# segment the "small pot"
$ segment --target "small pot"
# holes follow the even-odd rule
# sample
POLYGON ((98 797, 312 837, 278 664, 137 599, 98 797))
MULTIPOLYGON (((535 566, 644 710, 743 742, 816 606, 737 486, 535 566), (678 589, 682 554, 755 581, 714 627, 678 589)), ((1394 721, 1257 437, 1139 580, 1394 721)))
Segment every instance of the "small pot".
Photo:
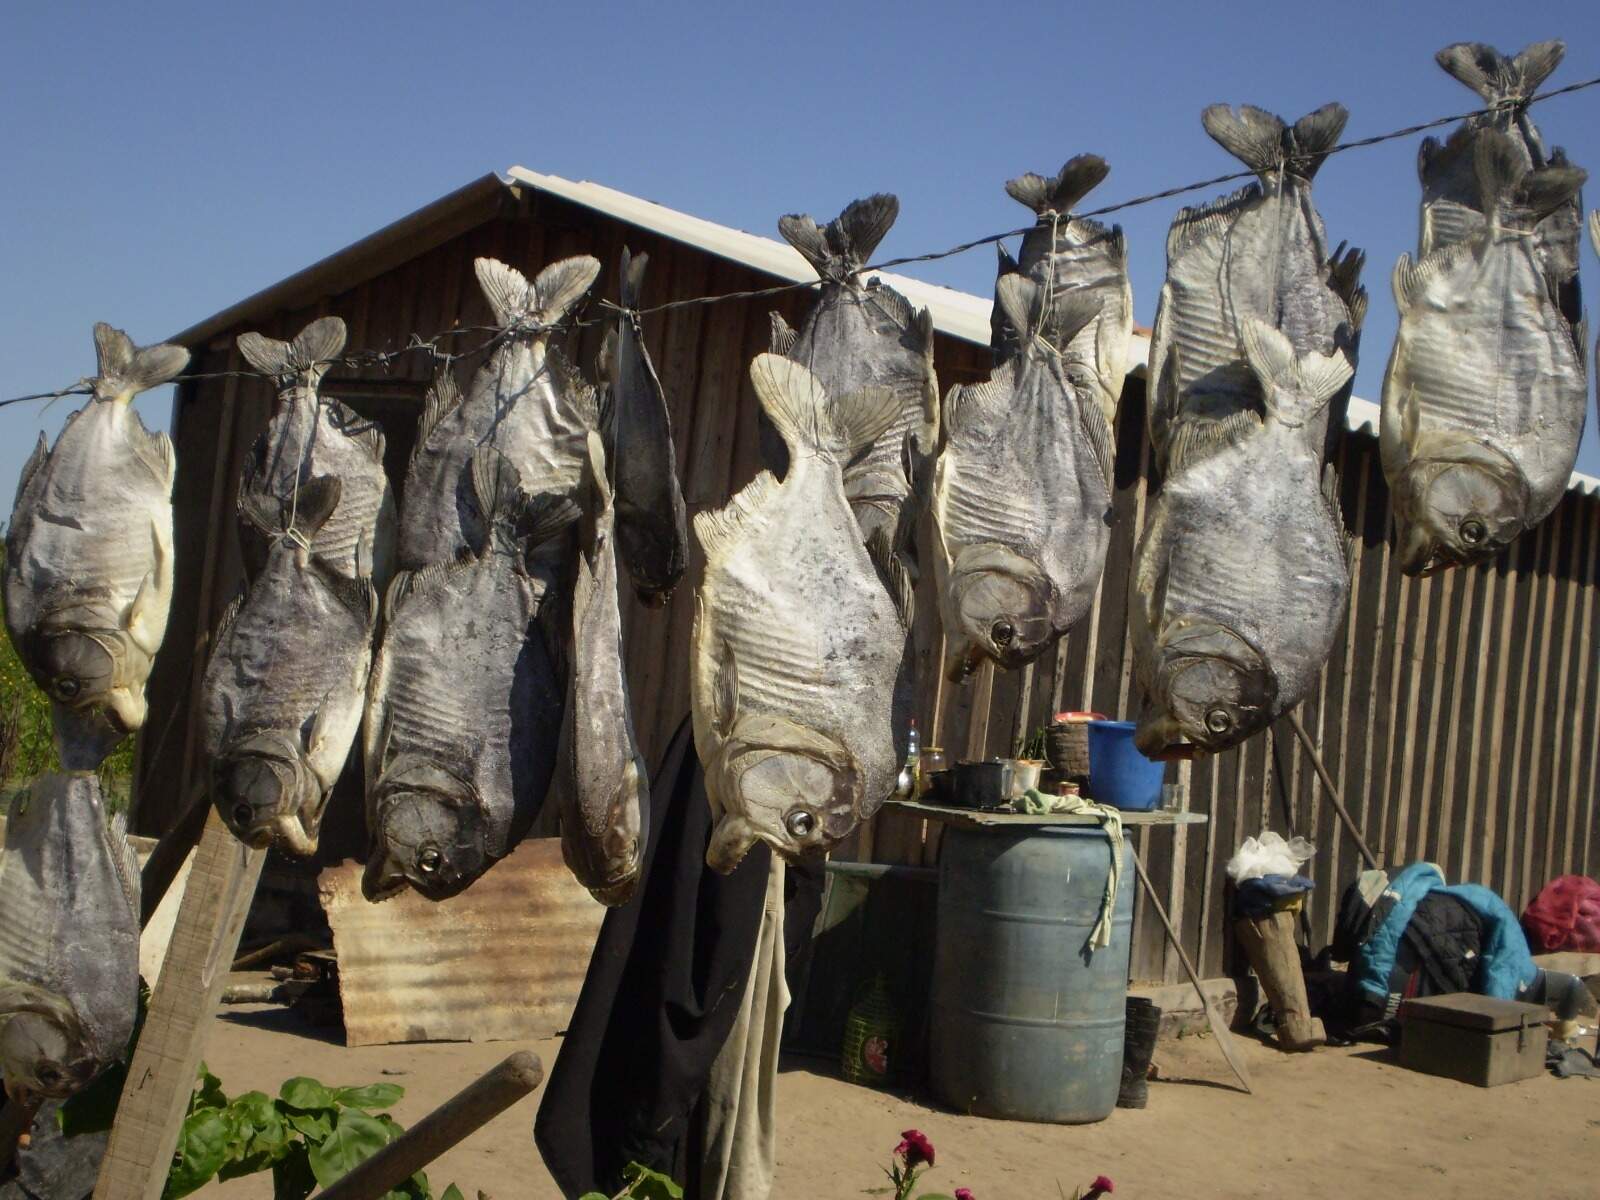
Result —
POLYGON ((1045 764, 1043 760, 1020 759, 1011 761, 1012 775, 1008 798, 1017 799, 1030 789, 1038 789, 1045 764))
POLYGON ((997 758, 985 761, 960 763, 953 769, 954 783, 952 804, 957 807, 978 809, 999 807, 1006 802, 1009 792, 1011 770, 1008 763, 997 758))

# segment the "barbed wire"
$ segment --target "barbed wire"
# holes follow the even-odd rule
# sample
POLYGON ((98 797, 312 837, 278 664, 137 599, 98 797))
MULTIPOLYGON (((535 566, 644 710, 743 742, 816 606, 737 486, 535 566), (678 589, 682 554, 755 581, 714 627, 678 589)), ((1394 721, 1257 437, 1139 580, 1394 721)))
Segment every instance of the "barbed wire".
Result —
MULTIPOLYGON (((426 338, 412 332, 405 345, 393 350, 359 350, 322 361, 316 365, 349 369, 386 368, 406 355, 425 353, 443 368, 488 353, 514 335, 531 331, 529 326, 455 326, 426 338), (441 341, 475 334, 491 334, 483 345, 456 355, 440 348, 441 341)), ((1320 153, 1307 156, 1318 164, 1335 155, 1413 136, 1448 125, 1508 112, 1521 112, 1534 105, 1600 85, 1600 75, 1529 96, 1440 117, 1371 136, 1341 142, 1320 153)), ((636 318, 685 308, 766 298, 819 288, 825 281, 818 279, 674 300, 632 309, 601 297, 592 302, 601 310, 636 318)), ((1072 219, 1097 218, 1230 183, 1256 178, 1257 171, 1245 169, 1159 190, 1101 207, 1069 214, 1072 219)), ((938 251, 886 259, 860 267, 858 274, 886 271, 898 267, 941 260, 1030 233, 1036 224, 978 237, 938 251)), ((30 394, 0 400, 0 408, 21 403, 92 394, 92 380, 83 378, 57 391, 30 394)), ((275 373, 249 369, 179 374, 168 382, 177 383, 232 378, 273 378, 275 373)), ((573 317, 550 328, 587 328, 603 322, 573 317)))

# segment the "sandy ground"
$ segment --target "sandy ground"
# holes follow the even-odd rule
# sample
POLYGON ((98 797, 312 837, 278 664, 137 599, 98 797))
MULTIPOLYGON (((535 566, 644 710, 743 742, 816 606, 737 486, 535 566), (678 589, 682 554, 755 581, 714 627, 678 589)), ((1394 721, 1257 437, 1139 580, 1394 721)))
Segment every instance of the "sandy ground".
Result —
MULTIPOLYGON (((882 1193, 882 1168, 902 1129, 920 1127, 935 1143, 939 1164, 925 1181, 931 1191, 970 1187, 980 1200, 1053 1199, 1102 1173, 1115 1181, 1118 1199, 1396 1196, 1414 1200, 1487 1196, 1577 1200, 1600 1198, 1600 1081, 1546 1076, 1490 1091, 1402 1070, 1378 1047, 1331 1049, 1291 1058, 1253 1040, 1241 1043, 1256 1088, 1253 1097, 1236 1092, 1209 1036, 1162 1044, 1156 1060, 1165 1080, 1152 1083, 1147 1110, 1119 1110, 1103 1124, 1069 1127, 1002 1122, 957 1115, 907 1095, 881 1093, 841 1083, 826 1064, 801 1058, 785 1063, 777 1086, 781 1137, 775 1197, 847 1198, 882 1193)), ((346 1048, 310 1035, 284 1010, 244 1007, 224 1010, 205 1057, 231 1094, 255 1088, 273 1092, 285 1077, 305 1073, 335 1085, 390 1079, 408 1088, 394 1115, 407 1125, 515 1049, 532 1048, 549 1068, 560 1041, 346 1048)), ((537 1094, 518 1104, 429 1169, 436 1191, 453 1179, 470 1199, 480 1189, 496 1200, 559 1198, 531 1140, 537 1094)), ((230 1200, 268 1200, 272 1191, 265 1175, 213 1187, 202 1193, 230 1200)))

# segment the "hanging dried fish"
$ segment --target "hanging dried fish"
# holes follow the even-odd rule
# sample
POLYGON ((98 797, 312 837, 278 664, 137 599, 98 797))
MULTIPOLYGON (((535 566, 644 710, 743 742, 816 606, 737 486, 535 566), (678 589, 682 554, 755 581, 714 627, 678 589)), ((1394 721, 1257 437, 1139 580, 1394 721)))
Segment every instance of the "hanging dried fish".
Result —
MULTIPOLYGON (((341 480, 341 500, 309 548, 323 564, 349 578, 371 578, 380 590, 393 572, 397 520, 393 493, 383 466, 385 440, 379 425, 360 416, 337 399, 318 395, 322 377, 345 348, 346 327, 338 317, 324 317, 309 324, 290 343, 247 332, 236 339, 240 352, 252 366, 276 379, 279 390, 274 414, 244 463, 241 491, 271 496, 282 504, 315 477, 332 476, 341 480)), ((248 575, 254 576, 262 567, 268 546, 243 526, 248 575)))
POLYGON ((559 797, 563 854, 568 867, 598 901, 611 907, 625 903, 632 895, 642 869, 649 822, 649 778, 635 735, 624 659, 613 529, 621 510, 613 508, 599 435, 590 435, 590 477, 573 600, 574 662, 568 685, 555 794, 559 797))
POLYGON ((396 575, 386 598, 384 639, 372 671, 364 730, 368 818, 373 844, 362 884, 368 899, 384 899, 409 885, 431 900, 458 894, 518 843, 538 814, 552 778, 562 717, 564 685, 538 621, 548 588, 527 566, 527 557, 569 526, 579 513, 571 499, 531 498, 521 491, 517 471, 501 453, 487 446, 473 454, 469 476, 476 511, 483 514, 482 540, 458 561, 396 575))
POLYGON ((664 605, 687 568, 687 515, 677 471, 676 454, 666 396, 646 349, 642 330, 634 311, 640 306, 647 255, 631 255, 624 247, 620 267, 622 309, 614 328, 607 333, 596 372, 602 380, 603 421, 608 458, 615 478, 615 517, 617 542, 639 599, 647 607, 664 605))
POLYGON ((984 656, 1010 669, 1033 661, 1089 610, 1102 569, 1110 532, 1112 434, 1097 393, 1073 386, 1059 348, 1100 318, 1104 298, 1093 289, 1055 295, 1053 306, 1045 290, 1024 274, 1014 273, 1001 276, 996 291, 1011 328, 1022 331, 1021 347, 983 383, 951 388, 943 417, 944 444, 934 471, 933 500, 935 558, 950 678, 963 681, 984 656))
POLYGON ((406 482, 400 521, 400 567, 411 571, 453 561, 458 553, 484 544, 487 521, 474 506, 469 463, 480 448, 492 447, 507 457, 530 494, 573 495, 582 480, 588 431, 598 427, 598 404, 594 391, 549 341, 560 323, 589 290, 601 267, 591 256, 577 256, 546 266, 531 285, 517 270, 488 257, 475 260, 478 280, 502 330, 500 343, 474 377, 464 398, 449 373, 442 374, 427 397, 406 482))
POLYGON ((224 620, 202 683, 203 734, 213 803, 236 836, 249 845, 263 847, 274 843, 300 856, 314 854, 326 805, 360 727, 378 609, 377 593, 367 578, 353 579, 312 550, 331 517, 343 505, 340 480, 324 475, 309 481, 285 500, 263 491, 240 495, 241 518, 268 549, 260 572, 224 620))
POLYGON ((730 872, 759 838, 787 856, 827 849, 873 814, 894 789, 904 746, 896 743, 909 715, 905 668, 910 584, 882 529, 865 548, 844 490, 842 463, 880 438, 902 413, 900 393, 882 385, 833 400, 816 377, 799 364, 768 353, 756 358, 750 371, 760 403, 787 445, 790 465, 781 484, 764 470, 720 511, 697 514, 693 525, 707 561, 696 599, 691 694, 695 739, 716 821, 706 861, 716 870, 730 872))
POLYGON ((863 283, 859 274, 898 214, 898 200, 892 195, 878 194, 851 203, 835 220, 820 228, 810 216, 788 215, 779 220, 780 235, 805 257, 823 281, 819 297, 796 333, 775 313, 771 349, 805 366, 829 396, 846 397, 868 387, 890 387, 899 406, 893 422, 844 471, 844 488, 865 540, 882 531, 915 576, 914 530, 918 512, 920 475, 938 440, 938 387, 933 364, 934 344, 930 311, 913 309, 909 301, 875 277, 863 283))
POLYGON ((148 432, 130 403, 136 394, 173 379, 188 362, 188 352, 175 344, 136 348, 126 334, 103 323, 94 328, 99 365, 90 402, 70 418, 50 451, 43 436, 23 469, 7 538, 4 583, 7 627, 22 662, 58 710, 104 728, 88 761, 66 765, 93 767, 123 733, 141 728, 146 718, 145 685, 165 632, 173 586, 171 493, 175 474, 174 448, 165 434, 148 432))
POLYGON ((75 1093, 122 1056, 133 1031, 139 994, 139 870, 120 814, 108 819, 95 773, 42 775, 12 801, 0 863, 0 1067, 7 1091, 14 1099, 63 1098, 75 1093))

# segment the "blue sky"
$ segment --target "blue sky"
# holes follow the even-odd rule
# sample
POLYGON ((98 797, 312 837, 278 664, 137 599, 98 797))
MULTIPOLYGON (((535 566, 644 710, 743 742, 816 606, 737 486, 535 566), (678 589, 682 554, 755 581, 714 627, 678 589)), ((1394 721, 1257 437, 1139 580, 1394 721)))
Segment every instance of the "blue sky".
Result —
MULTIPOLYGON (((1486 40, 1508 51, 1553 35, 1569 43, 1556 85, 1600 75, 1600 5, 1571 3, 1199 4, 693 4, 409 3, 11 5, 0 44, 0 106, 7 128, 0 182, 0 396, 51 389, 93 371, 91 323, 109 319, 143 342, 171 334, 485 172, 513 165, 607 184, 716 221, 767 234, 788 210, 829 217, 856 195, 894 190, 903 213, 880 253, 915 254, 1025 223, 1028 214, 1002 192, 1003 180, 1025 170, 1049 172, 1078 151, 1102 153, 1113 173, 1087 203, 1104 204, 1234 168, 1199 127, 1199 112, 1208 102, 1257 103, 1291 119, 1331 99, 1349 106, 1348 139, 1471 108, 1473 96, 1434 66, 1431 53, 1451 40, 1486 40)), ((1375 400, 1395 325, 1389 271, 1416 236, 1415 138, 1340 156, 1324 165, 1315 192, 1331 236, 1366 247, 1371 305, 1357 392, 1375 400)), ((1151 321, 1164 267, 1164 234, 1179 200, 1127 212, 1137 319, 1151 321)), ((1579 164, 1600 171, 1600 88, 1539 106, 1535 120, 1579 164)), ((0 408, 0 489, 6 494, 41 428, 53 437, 73 401, 0 408)), ((926 279, 986 294, 993 280, 990 249, 915 268, 926 279)), ((1588 250, 1582 263, 1591 314, 1600 312, 1600 266, 1588 250)), ((171 399, 164 391, 141 403, 148 423, 165 428, 171 399)), ((1593 412, 1580 467, 1600 474, 1593 412)))

